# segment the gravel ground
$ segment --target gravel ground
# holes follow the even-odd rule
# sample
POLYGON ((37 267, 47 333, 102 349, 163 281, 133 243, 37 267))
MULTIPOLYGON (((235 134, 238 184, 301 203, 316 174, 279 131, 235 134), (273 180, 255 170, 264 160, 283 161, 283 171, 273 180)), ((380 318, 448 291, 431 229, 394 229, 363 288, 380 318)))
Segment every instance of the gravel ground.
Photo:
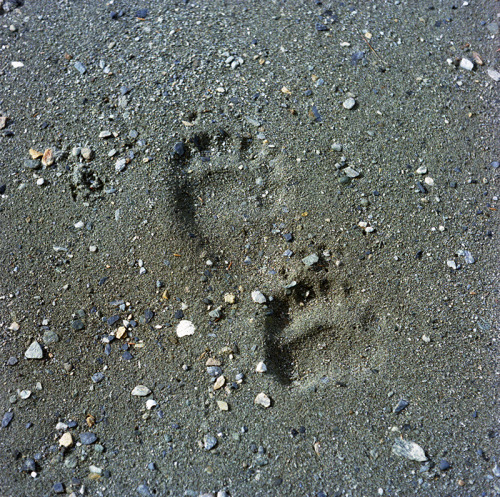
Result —
POLYGON ((498 408, 498 329, 499 1, 251 1, 3 0, 0 12, 0 262, 0 367, 1 373, 0 486, 2 495, 183 496, 500 496, 498 408))

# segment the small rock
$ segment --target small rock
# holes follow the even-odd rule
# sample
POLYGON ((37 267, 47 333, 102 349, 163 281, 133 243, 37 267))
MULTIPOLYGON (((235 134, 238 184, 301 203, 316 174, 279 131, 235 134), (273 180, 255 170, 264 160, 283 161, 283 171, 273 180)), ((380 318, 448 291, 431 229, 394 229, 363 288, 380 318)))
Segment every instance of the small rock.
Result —
POLYGON ((232 294, 228 293, 224 295, 224 302, 229 304, 233 304, 236 302, 236 298, 234 294, 232 294))
POLYGON ((71 433, 67 432, 62 435, 62 436, 59 440, 59 445, 62 445, 60 446, 68 448, 71 447, 73 444, 73 439, 71 433))
POLYGON ((356 104, 356 102, 354 98, 350 97, 344 101, 342 105, 346 110, 350 110, 353 109, 356 104))
POLYGON ((20 326, 17 322, 14 322, 7 328, 11 331, 19 331, 20 327, 20 326))
POLYGON ((419 445, 414 442, 401 439, 396 439, 392 447, 392 452, 396 455, 408 458, 408 459, 423 462, 427 461, 427 458, 423 449, 419 445))
POLYGON ((185 152, 184 142, 176 142, 174 146, 174 153, 178 155, 180 157, 184 156, 185 152))
POLYGON ((450 469, 451 465, 450 464, 447 460, 443 459, 441 459, 439 463, 439 468, 441 471, 445 471, 449 469, 450 469))
POLYGON ((94 383, 99 383, 103 380, 105 376, 103 372, 100 372, 93 374, 91 378, 94 383))
POLYGON ((252 291, 251 296, 252 300, 256 303, 263 304, 267 302, 267 300, 266 298, 260 291, 256 290, 257 291, 252 291))
POLYGON ((217 390, 221 388, 225 385, 225 377, 222 375, 216 379, 212 389, 217 390))
POLYGON ((204 437, 204 449, 208 451, 216 447, 216 446, 218 442, 217 438, 215 436, 208 434, 204 437))
POLYGON ((500 479, 500 467, 497 462, 497 464, 492 468, 493 475, 500 479))
POLYGON ((21 390, 23 391, 19 392, 19 397, 23 400, 24 400, 28 399, 31 395, 31 391, 29 390, 21 390))
POLYGON ((428 171, 426 166, 420 166, 416 171, 417 174, 423 175, 427 174, 428 171))
POLYGON ((466 70, 471 71, 474 69, 474 63, 470 60, 466 58, 462 58, 460 62, 460 66, 461 68, 466 70))
POLYGON ((271 400, 265 393, 261 392, 256 397, 254 401, 255 404, 263 406, 265 408, 269 408, 271 405, 271 400))
POLYGON ((359 176, 361 174, 349 166, 342 171, 350 178, 355 178, 359 176))
POLYGON ((427 176, 424 180, 425 183, 430 186, 434 186, 435 183, 433 178, 427 176))
POLYGON ((258 363, 255 370, 258 373, 263 373, 267 372, 267 367, 264 362, 262 362, 262 361, 258 363))
POLYGON ((113 136, 110 130, 105 130, 101 132, 100 131, 99 138, 109 138, 113 136))
POLYGON ((86 71, 86 67, 80 62, 79 61, 75 61, 74 66, 77 71, 81 74, 83 75, 86 71))
POLYGON ((396 406, 393 411, 396 414, 398 414, 402 412, 405 408, 409 406, 409 402, 407 400, 403 399, 401 399, 396 406))
POLYGON ((97 438, 97 437, 94 433, 90 432, 85 432, 80 434, 80 442, 84 445, 90 445, 96 442, 97 438))
POLYGON ((447 266, 454 270, 458 269, 457 268, 457 266, 454 260, 447 260, 447 266))
POLYGON ((53 489, 54 493, 59 494, 65 493, 65 487, 63 483, 59 482, 58 482, 53 485, 53 489))
POLYGON ((487 69, 487 72, 488 76, 496 82, 500 81, 500 72, 493 69, 487 69))
POLYGON ((91 160, 93 157, 93 151, 89 148, 86 147, 81 149, 81 156, 86 160, 91 160))
POLYGON ((143 397, 149 395, 151 392, 151 390, 147 387, 143 385, 138 385, 132 390, 131 395, 136 396, 143 397))
POLYGON ((194 325, 191 321, 187 320, 181 320, 178 324, 176 328, 176 333, 178 337, 182 337, 186 336, 193 335, 196 329, 194 325))
POLYGON ((12 356, 8 358, 7 365, 9 366, 13 366, 17 364, 18 363, 18 359, 16 357, 12 356))
POLYGON ((84 323, 79 319, 76 319, 72 321, 71 326, 74 330, 79 331, 83 330, 85 327, 84 323))
POLYGON ((9 412, 11 411, 7 412, 3 415, 3 416, 1 424, 2 428, 6 428, 10 423, 12 420, 14 416, 13 412, 9 412))
POLYGON ((125 158, 121 158, 117 160, 115 164, 115 171, 118 173, 122 172, 126 169, 127 165, 126 159, 125 158))
POLYGON ((58 334, 51 330, 49 330, 44 333, 43 337, 43 341, 46 345, 59 342, 59 338, 58 334))
POLYGON ((227 402, 219 400, 218 399, 217 403, 219 410, 223 411, 227 411, 229 410, 229 406, 227 402))
POLYGON ((36 341, 34 341, 25 352, 25 358, 28 359, 43 359, 43 350, 40 344, 36 341))
POLYGON ((146 402, 146 407, 149 411, 150 410, 157 406, 157 402, 153 399, 148 399, 146 402))
POLYGON ((318 255, 314 253, 315 254, 310 254, 310 255, 302 259, 303 264, 310 267, 311 266, 315 264, 319 261, 319 259, 318 255))
POLYGON ((150 491, 148 486, 144 484, 140 484, 136 489, 137 493, 143 497, 152 497, 153 495, 150 491))

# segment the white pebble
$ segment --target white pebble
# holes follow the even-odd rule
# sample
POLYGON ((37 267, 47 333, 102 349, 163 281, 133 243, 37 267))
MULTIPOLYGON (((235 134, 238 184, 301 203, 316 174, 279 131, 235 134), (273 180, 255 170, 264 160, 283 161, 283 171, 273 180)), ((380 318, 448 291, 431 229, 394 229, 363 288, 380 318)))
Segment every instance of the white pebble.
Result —
POLYGON ((258 363, 255 370, 258 373, 263 373, 267 372, 267 367, 264 362, 262 362, 262 361, 258 363))
POLYGON ((97 252, 98 248, 97 250, 97 246, 93 245, 92 244, 89 248, 89 251, 93 253, 97 252))
POLYGON ((146 407, 149 411, 150 410, 156 406, 157 406, 157 402, 153 399, 148 399, 146 403, 146 407))
POLYGON ((75 223, 74 227, 77 229, 80 229, 84 227, 84 222, 82 221, 78 221, 80 222, 75 223))
POLYGON ((29 390, 21 390, 23 391, 19 392, 19 397, 24 400, 28 399, 31 395, 31 391, 29 390))
POLYGON ((254 401, 255 404, 263 406, 265 408, 269 408, 271 405, 271 400, 265 393, 261 392, 256 397, 254 401))
POLYGON ((266 298, 260 291, 256 290, 251 293, 251 297, 254 302, 257 303, 261 304, 266 303, 267 299, 266 298))
POLYGON ((187 320, 181 320, 178 324, 176 328, 176 333, 178 337, 182 337, 186 336, 193 335, 196 329, 194 325, 191 321, 187 320))
POLYGON ((447 266, 451 268, 452 269, 456 270, 457 268, 456 264, 454 260, 447 260, 447 266))
POLYGON ((147 387, 143 385, 138 385, 132 390, 131 395, 135 396, 139 396, 141 397, 149 395, 151 392, 151 390, 147 387))
POLYGON ((428 171, 426 166, 421 166, 417 169, 416 173, 422 175, 426 174, 428 171))
POLYGON ((43 186, 45 182, 44 178, 38 178, 36 182, 37 185, 39 186, 43 186))
POLYGON ((356 102, 354 98, 350 97, 343 102, 343 107, 347 110, 351 110, 356 104, 356 102))
POLYGON ((434 186, 435 183, 433 178, 429 177, 426 177, 424 180, 425 183, 430 186, 434 186))
POLYGON ((460 62, 460 67, 466 70, 471 71, 472 71, 474 67, 474 63, 470 60, 466 58, 462 58, 460 62))

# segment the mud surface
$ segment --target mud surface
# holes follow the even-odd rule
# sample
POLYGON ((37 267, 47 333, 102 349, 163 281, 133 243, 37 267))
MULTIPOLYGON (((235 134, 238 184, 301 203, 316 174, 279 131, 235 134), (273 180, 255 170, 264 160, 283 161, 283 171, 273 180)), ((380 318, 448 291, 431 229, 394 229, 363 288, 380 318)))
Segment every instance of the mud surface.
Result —
POLYGON ((7 496, 51 495, 61 492, 91 495, 223 495, 357 496, 368 495, 491 496, 500 494, 498 459, 498 123, 498 2, 475 1, 327 2, 192 2, 28 1, 0 16, 0 111, 0 184, 1 260, 0 307, 1 369, 0 494, 7 496), (395 439, 418 443, 428 461, 414 461, 393 451, 395 439), (24 354, 35 340, 42 346, 42 359, 27 359, 24 354), (184 319, 195 325, 194 335, 179 337, 176 331, 184 319), (261 391, 272 400, 268 409, 253 402, 261 391), (152 391, 145 398, 130 394, 138 384, 152 391), (257 289, 266 299, 262 304, 251 298, 257 289), (261 361, 268 372, 254 372, 261 361))

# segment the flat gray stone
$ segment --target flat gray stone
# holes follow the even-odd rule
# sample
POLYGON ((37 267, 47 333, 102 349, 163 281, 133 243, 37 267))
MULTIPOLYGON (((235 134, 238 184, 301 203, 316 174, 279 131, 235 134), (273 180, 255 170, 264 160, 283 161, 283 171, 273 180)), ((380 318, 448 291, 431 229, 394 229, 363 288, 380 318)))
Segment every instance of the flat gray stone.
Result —
POLYGON ((396 439, 392 447, 392 452, 396 455, 404 457, 415 461, 424 462, 428 460, 423 449, 419 445, 414 442, 401 439, 396 439))
POLYGON ((310 254, 310 255, 302 259, 302 262, 307 266, 311 266, 315 264, 319 261, 319 259, 318 255, 314 253, 315 254, 310 254))
POLYGON ((25 358, 28 359, 43 359, 43 350, 40 344, 36 341, 34 341, 25 352, 25 358))

